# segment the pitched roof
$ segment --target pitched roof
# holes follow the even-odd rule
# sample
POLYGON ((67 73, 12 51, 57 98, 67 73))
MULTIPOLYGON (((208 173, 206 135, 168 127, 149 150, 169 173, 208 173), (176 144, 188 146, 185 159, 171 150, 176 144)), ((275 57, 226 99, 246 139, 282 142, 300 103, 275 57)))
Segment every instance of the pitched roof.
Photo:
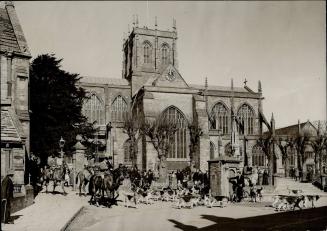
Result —
MULTIPOLYGON (((298 127, 299 126, 298 124, 294 124, 289 126, 277 129, 275 129, 275 133, 276 135, 289 136, 294 136, 298 135, 299 130, 298 127)), ((317 129, 310 121, 306 121, 308 122, 300 123, 300 128, 301 132, 308 133, 306 134, 311 135, 313 136, 317 134, 311 134, 316 132, 309 131, 311 130, 308 128, 313 128, 314 131, 317 131, 317 129)), ((269 133, 267 132, 263 133, 265 134, 269 133)))
POLYGON ((17 118, 13 118, 16 116, 12 113, 10 113, 10 111, 3 109, 1 109, 1 141, 13 142, 19 143, 22 142, 22 139, 21 139, 23 135, 22 132, 22 128, 21 128, 17 118))
POLYGON ((110 78, 103 77, 99 77, 83 76, 80 80, 81 83, 88 83, 101 84, 118 85, 128 86, 129 84, 127 80, 126 79, 110 78))
POLYGON ((8 14, 6 9, 0 6, 0 46, 1 51, 13 51, 20 52, 20 50, 16 37, 15 33, 8 14))
POLYGON ((30 54, 28 46, 16 13, 12 1, 1 1, 0 4, 0 50, 3 51, 14 52, 30 56, 30 54))

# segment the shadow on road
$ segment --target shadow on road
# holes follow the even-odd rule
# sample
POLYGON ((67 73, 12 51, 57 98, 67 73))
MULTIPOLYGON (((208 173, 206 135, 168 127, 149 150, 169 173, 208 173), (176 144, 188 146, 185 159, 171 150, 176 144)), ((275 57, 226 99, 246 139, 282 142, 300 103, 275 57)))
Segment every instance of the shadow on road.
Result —
POLYGON ((189 226, 172 219, 169 219, 169 221, 175 224, 175 227, 185 231, 191 231, 196 230, 207 231, 212 230, 216 231, 227 230, 247 230, 251 231, 256 230, 281 230, 286 231, 297 230, 326 230, 327 226, 327 206, 317 208, 294 211, 285 212, 266 215, 236 219, 224 217, 219 217, 211 215, 200 215, 205 219, 215 222, 215 224, 201 228, 198 228, 194 226, 189 226))

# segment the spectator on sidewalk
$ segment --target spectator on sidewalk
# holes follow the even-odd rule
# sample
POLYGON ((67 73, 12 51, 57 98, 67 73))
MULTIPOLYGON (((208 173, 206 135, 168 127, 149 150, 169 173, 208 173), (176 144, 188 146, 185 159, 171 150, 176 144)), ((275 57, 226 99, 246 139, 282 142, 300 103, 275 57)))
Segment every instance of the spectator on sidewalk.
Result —
POLYGON ((11 211, 11 203, 13 198, 14 188, 13 182, 12 179, 14 175, 14 170, 9 170, 6 177, 3 180, 1 186, 1 201, 6 200, 5 208, 1 208, 2 212, 0 213, 3 214, 3 209, 5 210, 4 215, 4 219, 2 216, 2 221, 3 219, 5 223, 10 223, 12 224, 13 222, 10 217, 11 211))
POLYGON ((299 178, 299 170, 297 167, 295 170, 295 173, 294 176, 296 182, 299 178))

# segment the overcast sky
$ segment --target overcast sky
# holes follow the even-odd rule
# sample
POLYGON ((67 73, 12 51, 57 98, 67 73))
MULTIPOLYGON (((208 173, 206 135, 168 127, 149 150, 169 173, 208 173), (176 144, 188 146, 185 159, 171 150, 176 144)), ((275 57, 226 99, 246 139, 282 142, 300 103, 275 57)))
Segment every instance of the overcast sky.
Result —
POLYGON ((116 78, 121 78, 122 62, 122 41, 130 23, 131 28, 133 14, 138 14, 140 26, 154 27, 154 16, 158 17, 158 29, 172 29, 172 19, 176 17, 178 37, 177 46, 178 52, 179 70, 186 82, 190 83, 203 84, 206 76, 210 85, 230 85, 230 79, 234 78, 234 85, 243 86, 244 77, 248 80, 247 85, 256 91, 258 79, 262 82, 264 101, 264 113, 269 120, 273 111, 276 121, 276 128, 297 123, 298 118, 303 122, 307 120, 326 119, 326 44, 325 1, 261 2, 183 2, 108 2, 104 1, 96 2, 15 2, 15 7, 33 56, 46 53, 54 53, 59 58, 63 58, 63 69, 83 75, 116 78))

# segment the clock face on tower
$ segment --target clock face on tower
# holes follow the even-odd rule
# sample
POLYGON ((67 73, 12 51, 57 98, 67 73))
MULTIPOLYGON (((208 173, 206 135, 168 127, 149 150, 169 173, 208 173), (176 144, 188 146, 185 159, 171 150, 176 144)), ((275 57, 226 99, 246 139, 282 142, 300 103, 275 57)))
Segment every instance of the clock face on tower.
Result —
POLYGON ((167 74, 166 77, 167 80, 172 81, 175 79, 175 74, 173 69, 169 69, 167 74))

